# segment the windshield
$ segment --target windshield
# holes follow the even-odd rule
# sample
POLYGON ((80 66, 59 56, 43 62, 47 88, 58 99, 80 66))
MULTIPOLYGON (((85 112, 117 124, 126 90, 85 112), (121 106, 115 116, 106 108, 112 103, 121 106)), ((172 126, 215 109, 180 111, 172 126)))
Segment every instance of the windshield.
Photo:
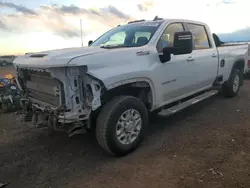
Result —
POLYGON ((142 46, 147 44, 155 33, 158 28, 161 24, 161 22, 139 22, 141 23, 128 24, 123 26, 119 26, 115 28, 112 29, 104 34, 91 44, 91 46, 116 47, 137 47, 142 46))

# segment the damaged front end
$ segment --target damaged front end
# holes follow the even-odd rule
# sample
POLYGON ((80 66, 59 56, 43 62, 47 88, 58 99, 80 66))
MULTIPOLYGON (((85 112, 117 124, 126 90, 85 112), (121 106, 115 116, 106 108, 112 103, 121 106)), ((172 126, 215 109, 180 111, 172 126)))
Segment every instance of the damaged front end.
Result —
POLYGON ((31 117, 33 123, 38 127, 48 126, 50 130, 65 131, 71 136, 75 134, 84 133, 87 128, 90 128, 90 114, 101 106, 101 98, 100 98, 105 87, 102 82, 88 74, 86 65, 82 66, 72 67, 59 67, 42 69, 38 68, 21 68, 17 67, 17 81, 20 87, 23 91, 25 97, 22 99, 25 113, 26 115, 31 117))

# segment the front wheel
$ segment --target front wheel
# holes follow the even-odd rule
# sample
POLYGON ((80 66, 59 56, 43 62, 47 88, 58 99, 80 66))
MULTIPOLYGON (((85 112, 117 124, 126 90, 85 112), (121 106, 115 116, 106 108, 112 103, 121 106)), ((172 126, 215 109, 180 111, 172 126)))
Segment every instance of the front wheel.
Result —
POLYGON ((238 69, 233 69, 229 79, 223 86, 222 91, 224 96, 227 97, 233 97, 237 95, 239 93, 241 80, 242 79, 241 77, 240 70, 238 69))
POLYGON ((140 143, 143 139, 146 133, 147 128, 148 124, 148 115, 147 110, 144 104, 140 99, 130 96, 120 96, 115 98, 106 104, 102 109, 97 119, 96 130, 96 136, 97 140, 101 147, 111 154, 120 156, 125 155, 131 152, 138 147, 140 143))

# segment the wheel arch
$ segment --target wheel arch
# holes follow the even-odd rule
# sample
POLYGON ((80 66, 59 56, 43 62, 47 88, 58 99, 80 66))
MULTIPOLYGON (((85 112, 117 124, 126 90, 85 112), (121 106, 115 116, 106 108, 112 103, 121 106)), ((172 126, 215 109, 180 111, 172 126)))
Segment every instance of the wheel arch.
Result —
POLYGON ((244 70, 245 65, 245 61, 242 57, 242 59, 238 59, 234 62, 233 67, 233 68, 242 69, 243 68, 244 70))
POLYGON ((243 80, 244 72, 245 64, 245 60, 242 58, 238 59, 234 62, 234 63, 231 70, 230 75, 231 76, 233 69, 239 69, 240 71, 241 76, 240 83, 241 87, 243 84, 243 80))
POLYGON ((152 109, 155 103, 155 92, 153 83, 150 79, 144 78, 137 78, 135 79, 130 79, 117 82, 106 87, 107 89, 103 96, 104 101, 111 97, 119 95, 131 95, 139 98, 145 103, 143 104, 147 103, 146 106, 148 109, 148 110, 152 109), (145 95, 146 93, 146 97, 145 95))
POLYGON ((154 86, 151 80, 141 78, 143 79, 132 79, 128 80, 120 81, 108 86, 105 86, 103 92, 100 97, 101 99, 101 105, 96 110, 92 110, 90 114, 90 120, 87 126, 88 129, 95 129, 96 121, 97 118, 100 112, 104 105, 110 101, 112 99, 117 96, 125 95, 129 95, 140 98, 141 99, 149 111, 154 108, 155 102, 155 91, 154 86))

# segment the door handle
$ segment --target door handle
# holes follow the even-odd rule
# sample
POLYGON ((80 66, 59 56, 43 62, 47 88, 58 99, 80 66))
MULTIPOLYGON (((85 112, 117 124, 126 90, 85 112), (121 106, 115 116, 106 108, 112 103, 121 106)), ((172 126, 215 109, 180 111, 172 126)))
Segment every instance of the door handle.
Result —
POLYGON ((188 56, 187 61, 193 61, 195 59, 193 57, 189 57, 188 56))
POLYGON ((217 54, 213 53, 215 54, 212 54, 212 57, 217 57, 217 54))

